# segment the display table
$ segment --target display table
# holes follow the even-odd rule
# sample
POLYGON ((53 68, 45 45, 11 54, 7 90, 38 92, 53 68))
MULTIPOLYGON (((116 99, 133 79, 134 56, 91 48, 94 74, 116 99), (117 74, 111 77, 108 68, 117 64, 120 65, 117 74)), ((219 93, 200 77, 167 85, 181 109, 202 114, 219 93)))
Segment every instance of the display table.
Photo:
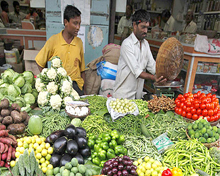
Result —
MULTIPOLYGON (((196 74, 213 75, 219 75, 220 77, 220 73, 205 73, 201 72, 199 73, 197 72, 197 68, 198 62, 199 62, 220 63, 220 55, 212 55, 195 51, 193 45, 182 43, 184 50, 184 59, 189 61, 187 70, 182 69, 182 71, 185 71, 186 73, 185 83, 184 86, 183 93, 190 92, 192 92, 196 74)), ((147 38, 148 43, 149 42, 151 50, 154 51, 158 51, 160 47, 163 42, 163 40, 159 40, 155 39, 147 38)))

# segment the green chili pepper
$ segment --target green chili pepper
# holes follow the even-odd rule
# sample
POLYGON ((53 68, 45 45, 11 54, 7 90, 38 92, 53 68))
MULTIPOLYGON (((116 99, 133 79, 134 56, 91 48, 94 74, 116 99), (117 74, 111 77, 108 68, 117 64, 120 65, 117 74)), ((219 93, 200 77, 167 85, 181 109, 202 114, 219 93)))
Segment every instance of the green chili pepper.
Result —
POLYGON ((115 158, 115 153, 113 149, 109 148, 107 151, 107 158, 110 159, 115 158))
POLYGON ((100 150, 98 154, 98 156, 101 161, 106 159, 106 151, 104 150, 100 150))
POLYGON ((117 142, 115 140, 111 140, 109 144, 109 147, 113 149, 117 146, 117 142))
POLYGON ((125 140, 125 136, 124 135, 120 135, 118 139, 117 140, 117 144, 121 145, 125 140))

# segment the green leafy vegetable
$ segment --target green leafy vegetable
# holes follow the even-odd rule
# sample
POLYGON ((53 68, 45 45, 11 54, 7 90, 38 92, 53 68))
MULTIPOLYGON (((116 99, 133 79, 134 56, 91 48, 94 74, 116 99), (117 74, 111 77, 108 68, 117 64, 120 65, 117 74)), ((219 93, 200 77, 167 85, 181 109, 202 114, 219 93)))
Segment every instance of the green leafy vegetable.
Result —
POLYGON ((34 104, 35 103, 35 99, 34 95, 33 95, 30 93, 26 93, 24 96, 24 100, 26 104, 34 104))
POLYGON ((34 79, 34 76, 32 72, 30 71, 25 71, 23 72, 23 76, 24 78, 26 83, 32 83, 34 79))

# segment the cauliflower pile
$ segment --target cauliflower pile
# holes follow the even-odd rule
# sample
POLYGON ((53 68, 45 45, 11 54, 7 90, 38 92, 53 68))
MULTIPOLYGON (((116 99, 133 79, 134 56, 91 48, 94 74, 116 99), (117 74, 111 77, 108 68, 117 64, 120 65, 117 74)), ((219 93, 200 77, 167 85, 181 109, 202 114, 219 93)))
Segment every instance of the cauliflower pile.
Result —
POLYGON ((79 100, 80 98, 78 94, 72 87, 72 81, 70 77, 68 76, 66 71, 62 66, 62 62, 59 57, 56 56, 52 58, 51 63, 51 68, 44 68, 40 74, 38 75, 36 80, 35 85, 36 88, 39 93, 37 102, 38 102, 39 107, 43 108, 48 110, 52 108, 54 110, 59 111, 66 106, 67 102, 74 100, 79 100))

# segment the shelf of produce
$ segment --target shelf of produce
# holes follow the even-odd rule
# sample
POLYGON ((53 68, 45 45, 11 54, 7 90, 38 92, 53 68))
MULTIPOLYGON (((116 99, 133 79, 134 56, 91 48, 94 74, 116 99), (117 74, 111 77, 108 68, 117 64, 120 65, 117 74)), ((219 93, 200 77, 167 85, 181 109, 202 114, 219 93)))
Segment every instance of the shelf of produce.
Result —
MULTIPOLYGON (((208 73, 200 72, 196 72, 196 74, 200 75, 198 74, 203 75, 207 75, 220 76, 220 73, 208 73)), ((187 72, 187 70, 183 69, 181 69, 182 71, 187 72)))
MULTIPOLYGON (((190 92, 192 92, 196 74, 198 62, 203 62, 216 63, 220 63, 219 55, 214 55, 198 52, 195 51, 193 45, 182 43, 184 51, 184 59, 189 61, 188 63, 188 67, 186 71, 186 77, 185 82, 184 89, 183 93, 190 92)), ((151 50, 158 52, 158 51, 160 47, 163 42, 163 40, 154 39, 150 38, 147 38, 148 43, 149 42, 151 50)), ((219 75, 219 73, 214 73, 214 74, 215 75, 219 75)), ((210 75, 214 75, 212 74, 210 74, 210 75)))
POLYGON ((205 15, 210 14, 219 14, 220 12, 220 11, 211 11, 209 12, 204 12, 205 15))

